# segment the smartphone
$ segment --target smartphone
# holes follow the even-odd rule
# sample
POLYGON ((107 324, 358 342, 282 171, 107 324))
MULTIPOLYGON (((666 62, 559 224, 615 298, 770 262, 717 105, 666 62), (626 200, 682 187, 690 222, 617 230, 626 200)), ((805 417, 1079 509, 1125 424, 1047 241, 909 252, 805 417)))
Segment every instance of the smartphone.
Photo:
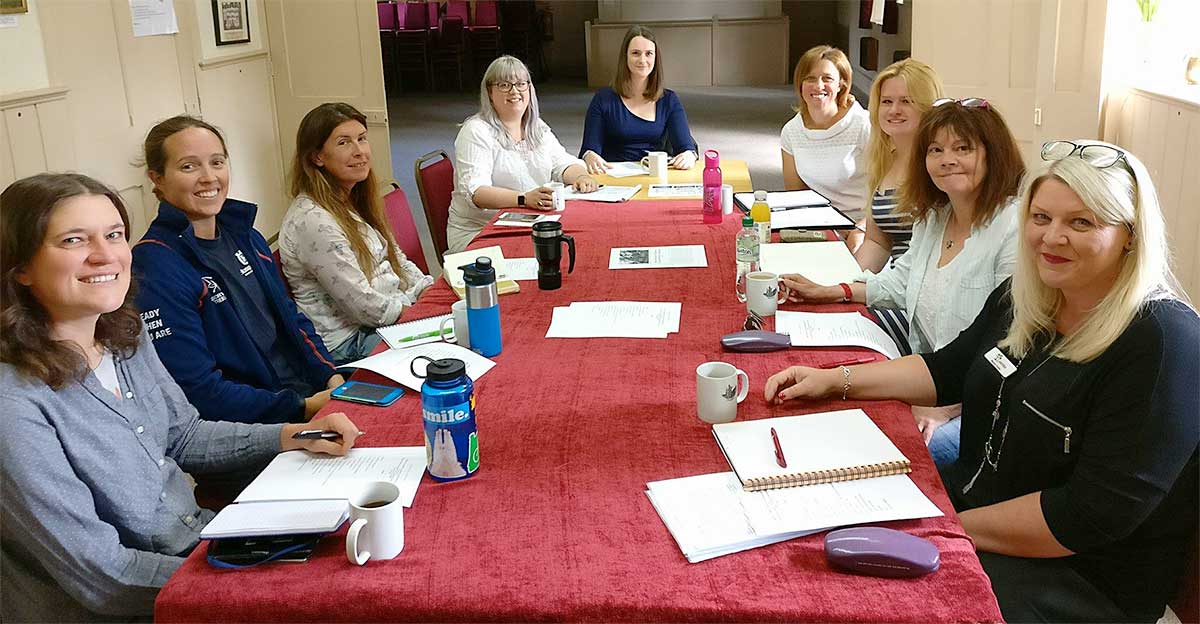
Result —
POLYGON ((378 406, 387 406, 391 404, 404 394, 403 388, 387 386, 355 381, 348 381, 331 391, 331 397, 335 399, 378 406))

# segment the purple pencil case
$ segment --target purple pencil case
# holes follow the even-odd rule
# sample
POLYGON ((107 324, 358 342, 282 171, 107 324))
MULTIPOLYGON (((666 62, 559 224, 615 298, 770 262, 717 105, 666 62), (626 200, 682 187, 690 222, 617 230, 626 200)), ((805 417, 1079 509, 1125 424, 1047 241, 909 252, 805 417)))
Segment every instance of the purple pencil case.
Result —
POLYGON ((825 540, 825 553, 831 566, 850 573, 893 578, 908 578, 920 576, 936 571, 940 565, 940 552, 931 541, 899 531, 878 527, 856 527, 833 531, 827 534, 825 540))

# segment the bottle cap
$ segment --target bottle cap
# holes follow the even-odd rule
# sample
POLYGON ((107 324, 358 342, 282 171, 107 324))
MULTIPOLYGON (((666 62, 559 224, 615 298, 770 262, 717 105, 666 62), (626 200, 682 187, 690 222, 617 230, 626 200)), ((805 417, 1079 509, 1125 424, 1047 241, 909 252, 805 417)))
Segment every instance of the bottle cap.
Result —
POLYGON ((485 256, 479 256, 474 263, 459 267, 463 272, 463 278, 466 285, 484 286, 488 284, 496 281, 495 271, 492 265, 491 259, 485 256))
POLYGON ((753 218, 748 215, 742 216, 742 223, 743 227, 753 227, 754 223, 753 218))
POLYGON ((437 381, 453 381, 465 375, 465 364, 462 360, 451 358, 445 358, 432 361, 427 365, 426 372, 427 379, 437 381))
POLYGON ((754 198, 756 202, 763 202, 767 201, 767 191, 763 190, 755 190, 754 193, 754 198))

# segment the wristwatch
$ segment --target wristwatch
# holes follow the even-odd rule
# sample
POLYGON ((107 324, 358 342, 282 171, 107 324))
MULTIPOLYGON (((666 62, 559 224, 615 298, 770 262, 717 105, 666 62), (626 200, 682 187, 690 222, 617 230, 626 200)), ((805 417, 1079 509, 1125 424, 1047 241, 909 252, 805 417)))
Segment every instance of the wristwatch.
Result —
POLYGON ((518 193, 517 202, 517 206, 520 207, 524 207, 525 205, 525 199, 524 194, 522 194, 518 193))

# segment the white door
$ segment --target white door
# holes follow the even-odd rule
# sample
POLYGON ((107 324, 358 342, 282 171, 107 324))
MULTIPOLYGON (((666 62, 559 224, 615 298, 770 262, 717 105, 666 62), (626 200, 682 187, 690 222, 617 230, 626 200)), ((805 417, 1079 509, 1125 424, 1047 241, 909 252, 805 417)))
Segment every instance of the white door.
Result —
POLYGON ((265 0, 265 7, 282 161, 288 171, 295 146, 295 136, 300 121, 307 112, 321 103, 341 101, 353 105, 367 115, 374 167, 381 184, 386 185, 395 177, 391 164, 390 145, 376 7, 375 0, 265 0))

